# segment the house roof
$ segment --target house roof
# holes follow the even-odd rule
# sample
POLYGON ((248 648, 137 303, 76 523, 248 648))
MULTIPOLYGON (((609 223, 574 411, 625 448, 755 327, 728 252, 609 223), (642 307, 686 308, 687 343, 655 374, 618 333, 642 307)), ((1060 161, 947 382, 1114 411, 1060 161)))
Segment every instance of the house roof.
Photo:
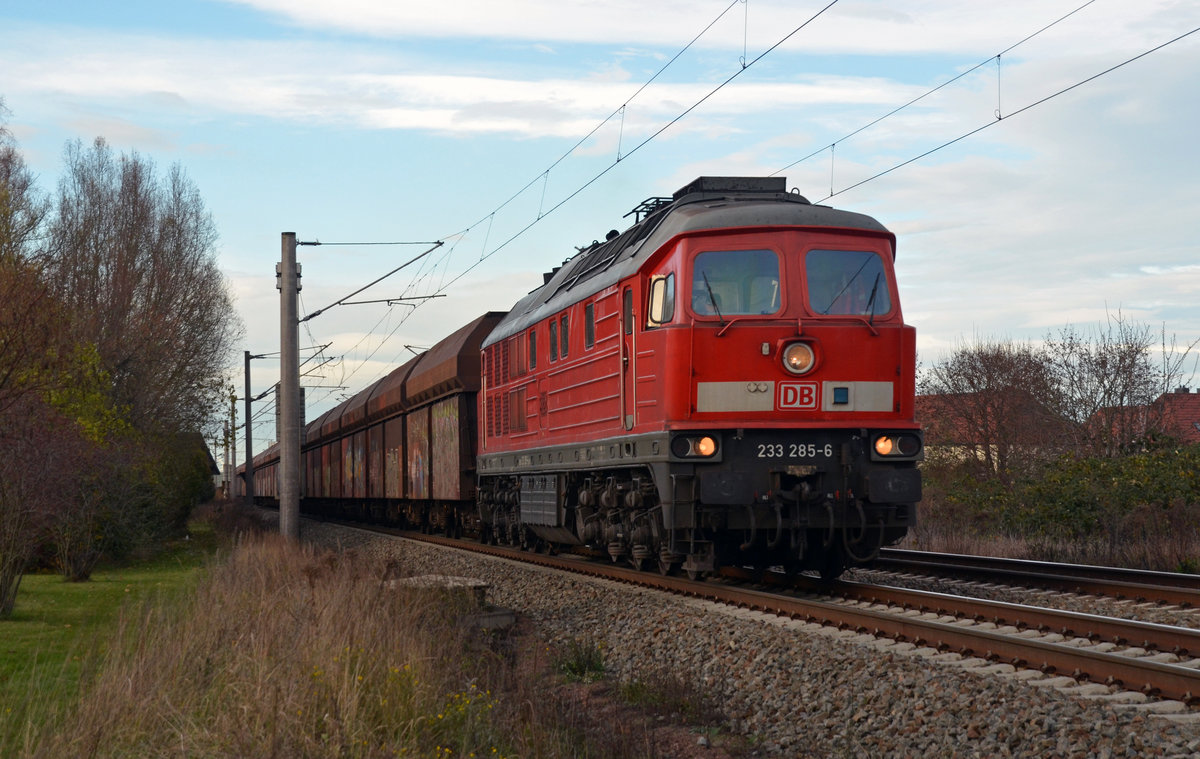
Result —
POLYGON ((920 395, 915 398, 915 415, 925 431, 927 445, 974 445, 1001 442, 1022 445, 1043 444, 1059 438, 1068 433, 1071 423, 1055 414, 1030 393, 1014 388, 1008 388, 999 391, 920 395))
POLYGON ((1173 392, 1164 394, 1154 401, 1151 407, 1156 411, 1161 410, 1163 415, 1163 428, 1166 433, 1184 443, 1200 443, 1200 391, 1192 392, 1186 387, 1180 387, 1173 392))

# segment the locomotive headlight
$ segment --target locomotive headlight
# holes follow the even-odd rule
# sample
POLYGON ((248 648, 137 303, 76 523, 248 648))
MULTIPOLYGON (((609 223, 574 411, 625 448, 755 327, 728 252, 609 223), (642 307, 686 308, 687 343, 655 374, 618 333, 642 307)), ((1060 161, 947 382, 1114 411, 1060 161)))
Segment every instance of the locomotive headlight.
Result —
POLYGON ((785 368, 790 372, 797 375, 805 374, 812 369, 815 363, 815 358, 812 348, 804 343, 792 343, 786 347, 782 353, 782 361, 785 368))
POLYGON ((710 458, 718 453, 718 443, 715 437, 707 435, 682 435, 673 439, 671 443, 672 454, 677 458, 710 458))
POLYGON ((894 458, 911 458, 917 456, 921 450, 921 441, 918 435, 908 433, 883 434, 875 438, 873 447, 875 452, 879 457, 894 458))

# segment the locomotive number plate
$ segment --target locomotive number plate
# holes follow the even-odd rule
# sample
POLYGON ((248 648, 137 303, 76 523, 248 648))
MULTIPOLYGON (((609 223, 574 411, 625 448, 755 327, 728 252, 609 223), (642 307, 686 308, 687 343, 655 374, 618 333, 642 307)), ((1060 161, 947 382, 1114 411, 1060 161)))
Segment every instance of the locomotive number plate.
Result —
POLYGON ((829 458, 833 456, 833 446, 829 442, 823 445, 796 443, 765 443, 757 445, 757 458, 784 459, 829 458))

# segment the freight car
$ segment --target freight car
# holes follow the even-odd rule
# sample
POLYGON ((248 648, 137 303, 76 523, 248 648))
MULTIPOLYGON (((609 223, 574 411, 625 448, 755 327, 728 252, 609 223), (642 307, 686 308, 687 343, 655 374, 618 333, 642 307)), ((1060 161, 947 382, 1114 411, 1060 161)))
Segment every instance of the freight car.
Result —
MULTIPOLYGON (((809 203, 778 178, 701 177, 667 198, 652 198, 634 209, 635 224, 579 250, 506 314, 485 314, 306 427, 303 510, 391 520, 530 547, 586 545, 632 564, 699 576, 726 564, 819 571, 825 578, 874 558, 880 546, 896 543, 915 522, 924 443, 914 419, 915 329, 903 323, 894 271, 895 236, 871 217, 809 203)), ((273 452, 266 452, 256 476, 256 495, 273 496, 273 452)))

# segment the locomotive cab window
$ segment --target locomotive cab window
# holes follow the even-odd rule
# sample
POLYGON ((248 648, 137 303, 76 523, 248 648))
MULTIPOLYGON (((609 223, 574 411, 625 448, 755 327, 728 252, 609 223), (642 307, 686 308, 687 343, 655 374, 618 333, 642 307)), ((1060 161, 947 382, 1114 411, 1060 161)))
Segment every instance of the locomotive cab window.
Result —
POLYGON ((652 276, 650 287, 649 306, 647 318, 649 327, 661 326, 672 321, 674 315, 675 301, 675 280, 674 273, 652 276))
POLYGON ((805 274, 808 287, 809 305, 814 313, 824 315, 853 315, 873 317, 889 313, 892 309, 889 280, 881 256, 871 251, 812 250, 805 255, 805 274))
POLYGON ((780 267, 777 254, 770 250, 741 250, 737 251, 705 251, 696 256, 692 269, 691 308, 696 315, 724 318, 737 315, 764 315, 778 313, 781 305, 780 267))

